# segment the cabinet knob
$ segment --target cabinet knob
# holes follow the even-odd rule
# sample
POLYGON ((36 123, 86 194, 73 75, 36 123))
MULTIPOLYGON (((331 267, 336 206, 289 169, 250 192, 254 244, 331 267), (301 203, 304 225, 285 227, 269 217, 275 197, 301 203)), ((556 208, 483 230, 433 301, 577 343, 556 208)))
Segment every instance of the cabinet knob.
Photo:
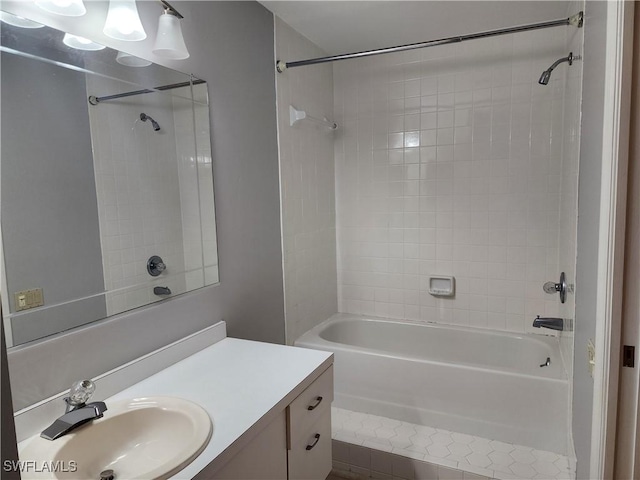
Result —
POLYGON ((318 396, 316 399, 316 403, 313 405, 308 406, 308 410, 313 410, 319 406, 323 399, 323 397, 322 396, 318 396))

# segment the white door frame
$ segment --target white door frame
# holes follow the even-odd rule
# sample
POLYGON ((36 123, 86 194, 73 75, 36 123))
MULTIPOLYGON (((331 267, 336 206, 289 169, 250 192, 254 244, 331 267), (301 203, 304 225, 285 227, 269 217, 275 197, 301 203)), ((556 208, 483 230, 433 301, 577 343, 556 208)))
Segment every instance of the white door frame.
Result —
POLYGON ((607 2, 606 48, 608 53, 606 60, 600 216, 598 260, 596 323, 596 361, 594 375, 594 386, 590 478, 612 479, 614 466, 617 411, 623 281, 626 201, 627 186, 626 177, 628 161, 631 78, 632 69, 633 21, 634 2, 620 1, 607 2))

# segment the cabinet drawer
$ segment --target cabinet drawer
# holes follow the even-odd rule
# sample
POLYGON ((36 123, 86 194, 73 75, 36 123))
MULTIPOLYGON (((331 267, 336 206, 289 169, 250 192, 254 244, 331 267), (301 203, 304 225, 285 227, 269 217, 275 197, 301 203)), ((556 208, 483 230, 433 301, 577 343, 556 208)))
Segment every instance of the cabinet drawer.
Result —
POLYGON ((325 407, 322 413, 315 424, 311 425, 308 431, 305 435, 299 435, 292 443, 288 454, 289 480, 324 480, 330 472, 332 467, 331 416, 331 409, 325 407))
POLYGON ((330 405, 333 400, 333 365, 323 373, 303 392, 290 404, 288 408, 290 436, 290 442, 298 441, 298 436, 307 434, 310 427, 317 422, 320 417, 328 410, 330 410, 330 405))

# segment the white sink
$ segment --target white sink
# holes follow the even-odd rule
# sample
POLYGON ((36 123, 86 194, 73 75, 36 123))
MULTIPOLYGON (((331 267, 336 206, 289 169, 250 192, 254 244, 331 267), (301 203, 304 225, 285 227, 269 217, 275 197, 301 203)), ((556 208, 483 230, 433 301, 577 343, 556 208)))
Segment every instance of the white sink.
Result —
POLYGON ((193 402, 173 397, 147 397, 108 403, 103 418, 91 422, 58 439, 50 441, 37 436, 26 442, 19 455, 22 462, 36 461, 40 471, 46 463, 59 466, 58 472, 30 472, 23 474, 23 478, 38 478, 98 480, 103 470, 114 470, 115 480, 136 479, 166 479, 175 474, 196 458, 206 446, 212 434, 212 423, 206 411, 193 402), (72 470, 73 461, 77 467, 73 472, 60 470, 72 470))

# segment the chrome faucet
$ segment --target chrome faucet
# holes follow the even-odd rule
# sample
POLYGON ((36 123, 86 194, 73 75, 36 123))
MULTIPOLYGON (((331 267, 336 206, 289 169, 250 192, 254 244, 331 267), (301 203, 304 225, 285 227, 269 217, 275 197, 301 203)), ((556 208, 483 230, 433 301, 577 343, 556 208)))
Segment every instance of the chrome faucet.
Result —
POLYGON ((533 327, 539 328, 541 327, 550 329, 554 330, 563 331, 564 329, 564 322, 563 318, 542 318, 538 315, 536 319, 533 322, 533 327))
POLYGON ((102 417, 107 408, 105 402, 98 402, 86 403, 95 390, 95 384, 89 380, 74 382, 70 390, 70 395, 64 398, 66 405, 65 414, 60 417, 56 420, 40 434, 41 437, 50 440, 54 440, 63 436, 80 426, 88 422, 102 417))

